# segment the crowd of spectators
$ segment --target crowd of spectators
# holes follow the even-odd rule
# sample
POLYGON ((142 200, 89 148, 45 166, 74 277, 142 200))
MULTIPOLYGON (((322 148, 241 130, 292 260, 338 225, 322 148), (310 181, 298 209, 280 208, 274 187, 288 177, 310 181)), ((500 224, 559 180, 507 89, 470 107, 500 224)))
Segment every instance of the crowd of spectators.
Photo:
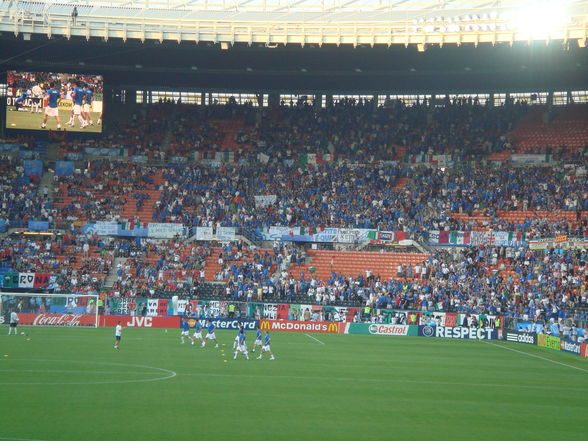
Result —
POLYGON ((486 166, 441 169, 422 165, 404 169, 397 166, 330 164, 315 169, 277 163, 263 166, 227 165, 217 169, 195 164, 164 168, 160 199, 156 202, 152 220, 159 222, 179 222, 193 226, 234 226, 252 230, 273 225, 369 228, 378 228, 383 231, 398 230, 414 233, 430 230, 469 230, 480 227, 501 231, 524 231, 540 237, 558 234, 583 235, 588 226, 584 212, 588 210, 588 182, 585 176, 576 176, 575 171, 557 167, 531 167, 486 166), (555 212, 562 210, 576 213, 575 221, 534 218, 519 222, 500 218, 500 211, 546 211, 555 212), (451 213, 467 213, 482 212, 486 218, 484 225, 452 217, 451 213), (275 203, 260 207, 255 204, 255 195, 276 195, 275 203), (408 177, 406 187, 394 187, 399 177, 408 177))

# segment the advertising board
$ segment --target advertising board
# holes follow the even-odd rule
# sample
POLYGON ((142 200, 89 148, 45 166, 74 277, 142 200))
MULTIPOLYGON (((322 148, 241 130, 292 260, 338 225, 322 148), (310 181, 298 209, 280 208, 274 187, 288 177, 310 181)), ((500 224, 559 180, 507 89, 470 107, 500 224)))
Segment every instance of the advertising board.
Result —
POLYGON ((418 326, 418 336, 445 338, 460 339, 483 340, 495 340, 499 338, 499 330, 494 328, 479 328, 457 327, 452 327, 432 326, 427 325, 423 326, 418 326))
MULTIPOLYGON (((221 329, 238 330, 242 326, 247 330, 254 330, 259 321, 251 319, 241 319, 239 320, 235 319, 215 318, 211 322, 215 325, 216 329, 221 329)), ((196 326, 197 320, 196 318, 189 318, 188 321, 190 328, 194 328, 196 326)), ((205 327, 207 323, 205 318, 201 318, 201 324, 205 327)), ((178 324, 179 327, 179 321, 178 324)))
POLYGON ((379 324, 357 323, 350 323, 346 333, 353 334, 387 335, 390 336, 410 336, 408 335, 416 336, 418 332, 416 326, 390 324, 379 324))
POLYGON ((293 332, 316 333, 341 333, 345 330, 345 325, 338 322, 319 322, 297 321, 260 320, 260 330, 293 332))
POLYGON ((506 341, 535 345, 537 344, 537 335, 533 333, 520 332, 512 330, 506 330, 504 337, 506 341))
POLYGON ((107 327, 113 327, 117 325, 118 321, 121 321, 121 325, 124 327, 151 328, 179 328, 180 324, 180 320, 178 316, 161 317, 141 316, 124 316, 110 315, 108 316, 99 316, 99 322, 100 326, 107 327))
POLYGON ((94 315, 78 314, 44 314, 22 313, 18 315, 19 317, 19 325, 46 326, 58 326, 71 327, 94 326, 96 322, 96 318, 94 315))
POLYGON ((537 345, 540 346, 555 350, 560 350, 560 341, 561 341, 559 337, 554 337, 549 335, 543 334, 539 334, 537 337, 537 345))

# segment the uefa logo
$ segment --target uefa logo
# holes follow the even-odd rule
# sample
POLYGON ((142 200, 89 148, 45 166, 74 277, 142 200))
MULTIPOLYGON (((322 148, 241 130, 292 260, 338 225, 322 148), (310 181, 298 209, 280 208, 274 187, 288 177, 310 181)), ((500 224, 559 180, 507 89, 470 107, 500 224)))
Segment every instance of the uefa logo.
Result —
POLYGON ((435 332, 435 330, 432 326, 428 325, 425 325, 422 330, 422 332, 423 336, 427 337, 431 337, 434 336, 435 332))

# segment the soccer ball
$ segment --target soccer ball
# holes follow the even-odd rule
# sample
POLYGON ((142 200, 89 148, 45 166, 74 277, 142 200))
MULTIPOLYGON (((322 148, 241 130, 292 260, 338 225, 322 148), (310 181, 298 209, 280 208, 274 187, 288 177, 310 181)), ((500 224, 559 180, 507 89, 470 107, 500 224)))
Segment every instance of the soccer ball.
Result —
POLYGON ((25 335, 25 332, 21 332, 21 335, 25 335))

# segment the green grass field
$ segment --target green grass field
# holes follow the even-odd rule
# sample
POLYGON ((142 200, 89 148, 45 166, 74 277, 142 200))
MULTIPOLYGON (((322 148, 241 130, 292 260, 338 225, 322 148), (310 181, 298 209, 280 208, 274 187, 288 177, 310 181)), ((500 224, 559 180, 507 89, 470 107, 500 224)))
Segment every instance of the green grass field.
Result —
MULTIPOLYGON (((455 440, 584 440, 588 429, 588 359, 540 348, 510 343, 361 335, 337 335, 272 333, 272 348, 277 360, 232 360, 231 349, 235 331, 217 331, 222 349, 179 344, 179 330, 125 328, 120 352, 113 349, 113 329, 26 328, 27 336, 6 336, 7 326, 0 327, 0 440, 93 441, 242 440, 455 440)), ((248 332, 248 345, 252 343, 253 332, 248 332)))
MULTIPOLYGON (((13 106, 9 106, 6 115, 6 122, 7 128, 12 129, 41 130, 57 130, 57 124, 54 117, 48 117, 46 129, 41 129, 41 125, 43 121, 43 109, 41 113, 32 113, 28 110, 26 111, 15 111, 13 106)), ((73 132, 82 132, 101 133, 102 126, 96 124, 100 113, 92 112, 92 119, 95 123, 93 125, 81 130, 79 121, 76 119, 74 128, 65 125, 69 119, 71 114, 71 110, 59 110, 62 129, 73 132)))

